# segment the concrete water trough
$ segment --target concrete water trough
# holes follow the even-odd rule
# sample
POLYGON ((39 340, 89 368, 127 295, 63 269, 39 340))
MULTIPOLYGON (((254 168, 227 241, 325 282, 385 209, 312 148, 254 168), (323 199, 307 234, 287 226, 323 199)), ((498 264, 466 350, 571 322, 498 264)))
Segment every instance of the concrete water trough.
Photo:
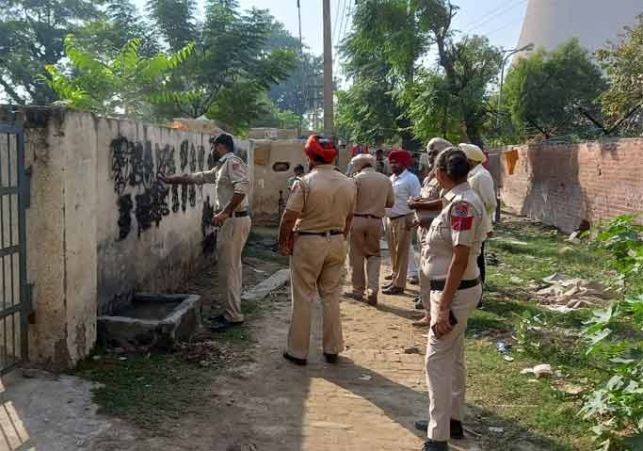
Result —
POLYGON ((201 325, 201 296, 184 294, 168 295, 136 294, 133 298, 131 303, 117 311, 112 316, 99 316, 97 322, 99 343, 104 347, 110 349, 120 348, 127 351, 142 350, 171 351, 177 342, 188 341, 201 325))

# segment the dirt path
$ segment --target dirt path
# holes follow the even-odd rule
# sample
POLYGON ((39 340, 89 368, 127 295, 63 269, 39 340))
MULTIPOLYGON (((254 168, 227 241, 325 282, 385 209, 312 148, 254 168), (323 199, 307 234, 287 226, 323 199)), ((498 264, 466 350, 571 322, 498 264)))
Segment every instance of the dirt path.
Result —
MULTIPOLYGON (((342 313, 347 349, 338 366, 325 364, 321 355, 321 319, 319 304, 315 310, 312 348, 308 366, 304 368, 295 367, 281 357, 289 322, 290 302, 286 287, 269 301, 260 318, 247 325, 256 341, 248 351, 253 361, 232 365, 208 387, 203 387, 203 404, 167 426, 166 435, 146 438, 142 435, 121 441, 113 435, 95 446, 94 450, 150 450, 154 449, 220 451, 346 451, 375 450, 379 451, 420 450, 423 442, 422 435, 413 429, 413 423, 427 411, 427 404, 423 359, 426 331, 412 328, 410 319, 418 316, 410 297, 382 297, 378 310, 349 300, 342 303, 342 313)), ((475 443, 461 442, 464 449, 478 449, 475 443)))

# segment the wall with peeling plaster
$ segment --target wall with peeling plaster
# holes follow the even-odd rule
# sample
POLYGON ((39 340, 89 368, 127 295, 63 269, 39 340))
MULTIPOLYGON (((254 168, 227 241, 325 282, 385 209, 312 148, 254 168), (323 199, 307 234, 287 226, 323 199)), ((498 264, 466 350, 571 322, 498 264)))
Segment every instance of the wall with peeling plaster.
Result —
MULTIPOLYGON (((193 189, 180 187, 176 193, 157 182, 157 172, 172 166, 177 174, 208 167, 209 135, 187 132, 123 120, 101 118, 89 113, 47 108, 19 108, 15 114, 7 114, 8 108, 0 109, 0 120, 24 123, 26 165, 31 167, 31 205, 26 214, 27 238, 28 280, 34 284, 33 298, 35 314, 29 327, 30 359, 35 362, 46 362, 53 367, 68 367, 91 352, 96 340, 96 317, 100 314, 112 313, 118 306, 128 301, 134 291, 171 292, 202 264, 214 264, 215 256, 204 252, 212 244, 211 235, 213 231, 207 224, 216 202, 216 195, 213 185, 193 189), (126 158, 116 158, 119 150, 124 150, 126 158), (205 149, 205 159, 200 159, 200 149, 205 149), (172 165, 167 159, 174 148, 172 165)), ((252 142, 240 140, 237 144, 242 156, 252 161, 252 142)))

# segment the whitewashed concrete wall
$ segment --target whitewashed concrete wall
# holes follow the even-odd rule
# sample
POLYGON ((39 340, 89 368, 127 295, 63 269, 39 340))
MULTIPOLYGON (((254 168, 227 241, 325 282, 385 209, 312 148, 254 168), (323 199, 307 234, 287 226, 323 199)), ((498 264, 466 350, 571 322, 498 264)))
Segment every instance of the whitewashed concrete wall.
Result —
MULTIPOLYGON (((193 189, 180 187, 166 196, 158 195, 157 171, 171 172, 172 161, 176 174, 208 168, 209 135, 187 132, 123 120, 100 118, 90 113, 65 111, 60 109, 27 109, 18 111, 18 121, 24 121, 26 164, 32 168, 31 205, 27 212, 27 241, 28 279, 34 286, 34 323, 29 326, 30 359, 36 362, 50 362, 58 366, 72 365, 90 352, 96 341, 96 317, 98 313, 109 313, 127 300, 135 290, 166 292, 174 290, 202 263, 214 263, 215 255, 203 256, 202 244, 204 239, 202 224, 215 204, 216 196, 213 185, 193 189), (145 218, 150 216, 150 193, 152 212, 163 211, 148 224, 145 218)), ((252 156, 252 143, 242 140, 237 145, 244 157, 252 156)))

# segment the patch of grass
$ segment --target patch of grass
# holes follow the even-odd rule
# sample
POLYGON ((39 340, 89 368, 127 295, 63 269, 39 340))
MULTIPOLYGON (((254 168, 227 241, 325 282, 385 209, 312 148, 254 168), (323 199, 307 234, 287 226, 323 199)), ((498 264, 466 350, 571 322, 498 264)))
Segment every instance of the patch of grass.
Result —
POLYGON ((100 356, 99 361, 91 358, 80 363, 73 374, 100 384, 93 392, 93 401, 100 406, 101 413, 121 417, 145 429, 157 429, 167 419, 179 418, 192 408, 203 396, 203 389, 213 375, 213 370, 183 361, 179 355, 157 355, 100 356))
POLYGON ((491 343, 471 340, 467 342, 468 386, 468 402, 481 410, 478 415, 484 427, 501 427, 506 431, 498 436, 485 433, 484 449, 489 450, 517 449, 517 445, 527 440, 546 449, 559 450, 594 450, 590 429, 591 425, 580 420, 575 414, 580 406, 577 399, 561 396, 560 392, 551 386, 549 380, 539 380, 531 383, 533 376, 520 374, 521 369, 530 367, 539 362, 516 355, 514 362, 506 362, 491 343))
MULTIPOLYGON (((483 439, 485 450, 515 449, 516 444, 527 440, 545 449, 590 451, 595 448, 590 423, 581 421, 577 414, 582 402, 582 396, 570 396, 556 387, 557 382, 585 387, 606 377, 596 357, 587 355, 585 344, 580 342, 578 335, 591 314, 591 310, 580 310, 565 314, 551 311, 534 301, 534 293, 544 278, 555 273, 559 273, 612 285, 616 283, 616 276, 608 270, 610 256, 601 250, 585 245, 574 245, 565 241, 566 237, 553 230, 521 222, 502 223, 496 230, 496 238, 488 242, 487 254, 494 253, 498 260, 498 266, 488 266, 484 310, 477 310, 470 318, 467 336, 467 360, 469 375, 468 396, 471 403, 479 408, 478 416, 485 425, 505 427, 505 433, 492 439, 487 434, 483 439), (549 363, 560 375, 549 379, 530 382, 533 376, 520 374, 521 370, 542 363, 549 363), (495 348, 496 334, 513 343, 512 362, 507 362, 495 348), (532 318, 538 316, 539 322, 528 329, 523 322, 525 312, 532 318), (526 345, 521 347, 514 341, 519 336, 526 345)), ((631 332, 625 324, 623 333, 631 332)))

